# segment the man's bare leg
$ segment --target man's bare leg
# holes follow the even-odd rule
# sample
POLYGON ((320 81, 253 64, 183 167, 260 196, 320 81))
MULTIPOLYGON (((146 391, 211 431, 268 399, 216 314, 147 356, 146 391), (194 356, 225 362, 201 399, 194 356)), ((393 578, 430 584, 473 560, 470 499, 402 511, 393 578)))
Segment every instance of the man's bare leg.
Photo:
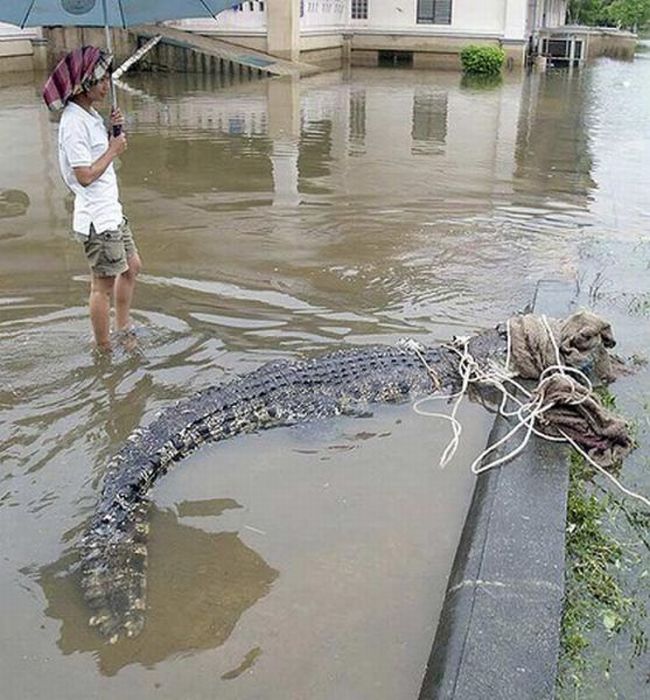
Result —
POLYGON ((130 326, 130 312, 135 286, 137 276, 141 269, 142 265, 139 255, 136 253, 128 259, 129 269, 115 278, 114 292, 115 296, 116 330, 127 330, 130 326))
POLYGON ((91 289, 89 301, 90 315, 96 343, 98 349, 105 350, 110 350, 110 309, 111 297, 115 281, 115 277, 100 277, 93 274, 91 282, 91 289))

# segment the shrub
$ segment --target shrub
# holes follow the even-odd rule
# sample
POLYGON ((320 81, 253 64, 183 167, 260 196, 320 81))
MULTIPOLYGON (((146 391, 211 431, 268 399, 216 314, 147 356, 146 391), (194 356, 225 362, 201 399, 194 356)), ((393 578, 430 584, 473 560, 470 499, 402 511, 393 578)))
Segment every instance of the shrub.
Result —
POLYGON ((491 46, 481 46, 471 45, 464 48, 461 52, 460 56, 464 72, 472 75, 494 75, 499 74, 503 65, 505 58, 505 53, 503 49, 491 46))

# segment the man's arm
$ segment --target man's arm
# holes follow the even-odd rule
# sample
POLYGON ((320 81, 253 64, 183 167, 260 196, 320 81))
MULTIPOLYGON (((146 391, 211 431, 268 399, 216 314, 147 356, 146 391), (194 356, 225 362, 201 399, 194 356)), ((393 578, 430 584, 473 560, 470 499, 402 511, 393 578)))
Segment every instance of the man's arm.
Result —
POLYGON ((101 177, 105 171, 115 158, 125 151, 127 147, 127 142, 126 137, 123 133, 116 137, 111 136, 108 149, 93 163, 89 166, 79 166, 72 168, 78 181, 83 187, 87 187, 101 177))

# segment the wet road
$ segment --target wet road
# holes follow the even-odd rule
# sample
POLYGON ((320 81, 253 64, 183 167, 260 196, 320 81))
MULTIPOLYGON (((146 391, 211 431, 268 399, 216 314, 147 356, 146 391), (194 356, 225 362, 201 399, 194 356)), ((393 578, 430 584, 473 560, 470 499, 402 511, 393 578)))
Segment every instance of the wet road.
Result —
MULTIPOLYGON (((87 275, 81 253, 68 236, 70 201, 57 173, 55 127, 38 100, 38 82, 4 81, 0 92, 0 344, 2 599, 0 673, 10 698, 90 697, 283 699, 414 698, 417 693, 473 481, 464 466, 483 448, 491 420, 478 406, 466 406, 463 450, 445 472, 435 466, 448 438, 446 426, 414 414, 409 406, 381 408, 369 419, 346 419, 254 436, 203 449, 163 480, 155 493, 150 564, 150 607, 146 632, 135 641, 106 648, 88 628, 77 582, 74 542, 94 504, 106 462, 130 432, 172 401, 274 359, 307 356, 344 345, 396 341, 401 335, 436 341, 491 325, 526 306, 539 279, 562 279, 574 284, 581 301, 613 321, 622 354, 643 353, 650 343, 649 219, 650 61, 641 54, 633 64, 605 60, 582 72, 511 77, 488 91, 463 86, 457 74, 383 70, 330 73, 299 82, 271 81, 231 84, 194 76, 130 76, 119 98, 128 115, 130 147, 119 169, 122 197, 146 265, 136 296, 137 351, 118 349, 108 362, 92 355, 86 305, 87 275)), ((647 457, 650 378, 646 369, 616 385, 620 409, 637 420, 639 445, 621 475, 631 487, 650 492, 647 457)), ((604 636, 600 644, 617 658, 603 691, 641 688, 648 652, 635 656, 628 640, 604 636)), ((640 576, 650 559, 643 545, 628 580, 647 599, 640 576)))

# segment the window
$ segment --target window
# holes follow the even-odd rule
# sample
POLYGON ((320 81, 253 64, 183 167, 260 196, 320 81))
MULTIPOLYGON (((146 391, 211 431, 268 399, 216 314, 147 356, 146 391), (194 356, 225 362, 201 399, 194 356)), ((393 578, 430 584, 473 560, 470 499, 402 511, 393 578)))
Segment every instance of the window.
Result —
POLYGON ((257 11, 264 12, 264 0, 248 0, 248 2, 235 5, 232 8, 232 10, 237 11, 243 11, 247 10, 252 12, 257 11))
POLYGON ((404 67, 413 65, 413 52, 409 51, 380 50, 378 53, 378 66, 399 66, 404 67))
POLYGON ((352 0, 351 9, 351 19, 368 19, 368 4, 369 0, 352 0))
POLYGON ((417 11, 417 22, 424 24, 451 24, 452 8, 452 0, 418 0, 417 11))

